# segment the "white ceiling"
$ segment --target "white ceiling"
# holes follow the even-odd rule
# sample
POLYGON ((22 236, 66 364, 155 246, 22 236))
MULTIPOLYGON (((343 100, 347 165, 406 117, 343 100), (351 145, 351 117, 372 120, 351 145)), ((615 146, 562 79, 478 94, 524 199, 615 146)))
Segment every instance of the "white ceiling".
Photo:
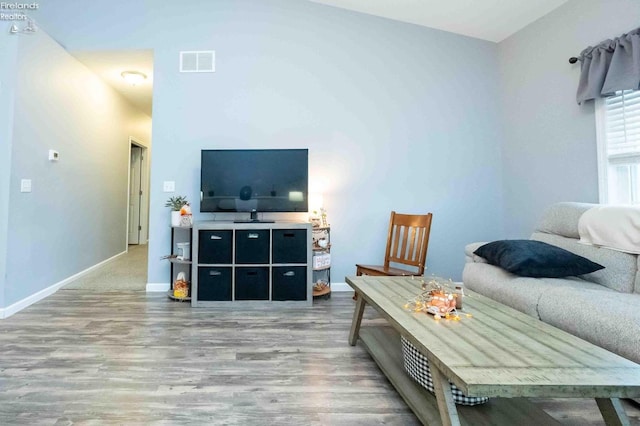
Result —
POLYGON ((125 97, 134 106, 151 117, 152 111, 153 67, 153 50, 128 50, 126 51, 74 51, 69 53, 125 97), (123 80, 121 75, 122 71, 136 71, 144 73, 148 78, 141 84, 133 86, 123 80))
POLYGON ((494 42, 499 42, 563 4, 569 0, 307 0, 314 2, 368 14, 446 31, 494 42))
MULTIPOLYGON (((494 42, 499 42, 563 4, 569 0, 304 0, 326 5, 446 31, 494 42)), ((138 51, 76 51, 71 54, 129 100, 133 105, 148 115, 152 116, 153 58, 153 53, 150 49, 138 51), (148 76, 142 85, 131 86, 122 79, 121 73, 128 70, 142 72, 148 76)))

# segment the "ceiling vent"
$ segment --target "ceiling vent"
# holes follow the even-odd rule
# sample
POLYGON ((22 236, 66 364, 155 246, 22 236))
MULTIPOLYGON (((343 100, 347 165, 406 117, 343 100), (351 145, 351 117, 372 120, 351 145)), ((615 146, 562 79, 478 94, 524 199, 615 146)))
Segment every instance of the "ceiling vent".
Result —
POLYGON ((215 51, 182 51, 180 54, 180 72, 215 72, 215 51))

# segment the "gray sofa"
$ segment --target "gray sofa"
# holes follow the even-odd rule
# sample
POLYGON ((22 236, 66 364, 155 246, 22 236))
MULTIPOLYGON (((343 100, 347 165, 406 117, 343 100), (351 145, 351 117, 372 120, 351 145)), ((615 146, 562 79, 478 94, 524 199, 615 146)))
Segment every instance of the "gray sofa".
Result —
POLYGON ((638 255, 579 243, 578 222, 581 215, 595 205, 580 203, 558 203, 547 209, 530 238, 557 246, 589 259, 604 266, 604 269, 578 277, 556 278, 532 278, 515 276, 499 267, 488 264, 484 259, 472 253, 484 243, 468 244, 465 249, 466 261, 463 273, 463 281, 466 288, 491 298, 640 364, 640 263, 638 255))

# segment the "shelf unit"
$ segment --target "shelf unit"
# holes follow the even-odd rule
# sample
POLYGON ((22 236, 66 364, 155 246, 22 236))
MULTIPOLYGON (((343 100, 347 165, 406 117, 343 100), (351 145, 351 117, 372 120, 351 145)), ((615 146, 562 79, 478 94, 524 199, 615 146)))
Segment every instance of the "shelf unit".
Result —
POLYGON ((238 223, 223 221, 207 221, 195 223, 193 234, 192 259, 192 306, 225 306, 230 303, 252 305, 270 303, 301 305, 311 305, 313 299, 311 282, 312 274, 311 224, 306 222, 238 223))
POLYGON ((331 279, 330 275, 331 265, 331 257, 330 253, 331 249, 330 226, 312 227, 312 247, 313 257, 312 266, 313 272, 312 276, 313 290, 312 294, 314 298, 331 298, 331 279), (320 245, 324 239, 325 243, 320 245))
POLYGON ((185 298, 182 298, 174 296, 174 283, 179 272, 184 272, 187 277, 187 281, 191 282, 191 270, 192 260, 183 260, 173 256, 178 256, 178 250, 177 243, 186 242, 190 242, 190 252, 193 253, 193 241, 192 226, 171 226, 171 257, 166 258, 170 263, 170 288, 168 292, 168 297, 173 300, 182 301, 191 301, 191 295, 185 298), (188 238, 184 235, 186 230, 188 233, 188 238))

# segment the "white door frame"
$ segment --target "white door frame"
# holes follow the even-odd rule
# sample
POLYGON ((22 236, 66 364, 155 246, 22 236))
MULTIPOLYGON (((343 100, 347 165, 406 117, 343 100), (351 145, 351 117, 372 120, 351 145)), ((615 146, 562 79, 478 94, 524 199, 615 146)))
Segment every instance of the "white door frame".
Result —
POLYGON ((129 244, 140 244, 143 242, 141 236, 141 209, 143 189, 142 184, 142 163, 144 151, 142 147, 132 144, 130 146, 131 151, 130 160, 130 178, 129 221, 128 226, 129 244))
POLYGON ((128 138, 127 175, 127 199, 126 226, 125 230, 126 236, 126 245, 125 250, 128 251, 129 239, 129 209, 130 199, 131 169, 130 165, 131 157, 131 145, 139 146, 142 150, 141 183, 142 195, 140 205, 140 222, 141 230, 139 240, 139 244, 147 244, 148 240, 149 216, 149 162, 150 150, 148 145, 135 137, 131 136, 128 138))

